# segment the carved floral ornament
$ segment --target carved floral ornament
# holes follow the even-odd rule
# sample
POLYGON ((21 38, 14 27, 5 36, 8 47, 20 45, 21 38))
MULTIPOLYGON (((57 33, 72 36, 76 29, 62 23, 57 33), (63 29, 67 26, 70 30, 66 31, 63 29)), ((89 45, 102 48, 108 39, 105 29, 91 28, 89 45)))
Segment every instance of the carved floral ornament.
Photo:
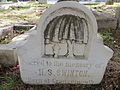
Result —
POLYGON ((59 16, 55 18, 48 24, 44 33, 44 37, 45 41, 44 42, 46 47, 45 48, 45 49, 51 45, 51 50, 52 50, 50 54, 49 52, 51 51, 45 52, 45 55, 52 55, 54 57, 59 57, 61 56, 66 57, 83 56, 84 58, 84 52, 86 44, 87 46, 88 40, 88 28, 87 23, 84 18, 81 18, 77 16, 69 15, 62 15, 64 16, 59 16), (81 52, 79 56, 76 52, 78 52, 77 51, 76 47, 78 46, 79 49, 81 47, 83 49, 80 49, 82 53, 81 52), (61 49, 64 49, 64 52, 62 52, 63 50, 61 49), (61 50, 61 54, 60 56, 60 52, 61 50), (76 48, 76 51, 75 50, 76 48))
MULTIPOLYGON (((55 10, 54 9, 52 6, 51 11, 49 9, 49 12, 46 11, 47 15, 43 16, 46 17, 44 21, 43 19, 44 22, 43 27, 42 25, 44 31, 42 32, 44 35, 44 46, 42 45, 44 49, 44 51, 43 55, 49 57, 53 57, 60 58, 58 57, 82 58, 87 58, 89 54, 89 51, 91 47, 91 43, 95 34, 97 31, 97 26, 96 22, 94 18, 95 18, 92 14, 90 15, 91 12, 88 11, 88 13, 83 10, 82 9, 82 8, 88 10, 84 7, 80 8, 81 7, 71 5, 67 5, 67 7, 61 4, 61 6, 59 1, 59 8, 55 10), (90 22, 94 22, 94 26, 93 23, 90 22), (91 32, 93 31, 94 33, 91 32)), ((67 0, 66 2, 68 2, 67 0)), ((75 3, 77 3, 76 1, 75 3)))

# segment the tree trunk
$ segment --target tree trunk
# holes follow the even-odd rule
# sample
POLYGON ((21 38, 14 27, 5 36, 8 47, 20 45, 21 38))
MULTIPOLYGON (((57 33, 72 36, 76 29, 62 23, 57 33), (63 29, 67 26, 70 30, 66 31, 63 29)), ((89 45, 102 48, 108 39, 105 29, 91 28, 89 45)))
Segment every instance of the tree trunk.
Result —
POLYGON ((107 0, 106 5, 113 5, 114 4, 114 0, 107 0))
POLYGON ((117 19, 117 29, 120 29, 120 7, 116 7, 116 14, 115 15, 117 19))

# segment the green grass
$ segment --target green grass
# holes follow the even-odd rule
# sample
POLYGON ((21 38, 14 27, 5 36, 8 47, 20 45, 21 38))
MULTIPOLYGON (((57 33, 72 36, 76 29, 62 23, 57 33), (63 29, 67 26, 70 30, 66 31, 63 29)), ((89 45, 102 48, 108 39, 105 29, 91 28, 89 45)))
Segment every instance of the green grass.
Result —
POLYGON ((99 34, 101 35, 105 44, 110 45, 112 44, 113 45, 117 44, 116 43, 116 41, 114 37, 113 32, 110 31, 112 30, 108 30, 102 29, 104 30, 100 30, 99 34))
POLYGON ((11 11, 10 9, 5 9, 7 10, 0 10, 0 13, 3 13, 11 11))
POLYGON ((101 3, 103 4, 93 5, 85 5, 85 6, 96 9, 97 10, 101 10, 105 7, 110 7, 108 6, 112 7, 116 7, 120 6, 120 3, 115 3, 112 5, 105 5, 105 3, 101 3))
POLYGON ((106 5, 101 4, 99 5, 85 5, 88 7, 93 8, 97 10, 99 10, 103 8, 104 7, 106 7, 106 5))
POLYGON ((21 79, 14 75, 10 73, 7 73, 7 74, 1 77, 0 76, 0 80, 2 80, 2 83, 0 83, 0 90, 11 90, 16 86, 23 85, 23 81, 22 83, 21 79))
POLYGON ((50 7, 52 5, 47 4, 43 4, 36 2, 30 2, 26 4, 22 4, 19 6, 24 7, 28 7, 39 6, 50 7))
POLYGON ((24 6, 20 5, 22 6, 19 6, 15 7, 17 6, 13 6, 9 7, 13 10, 16 9, 20 9, 18 10, 23 9, 29 9, 31 7, 29 6, 24 6))
POLYGON ((103 30, 105 29, 101 30, 100 31, 99 33, 102 37, 105 45, 110 47, 110 49, 111 47, 114 52, 112 59, 114 61, 120 63, 120 56, 119 52, 120 54, 119 44, 120 46, 119 39, 118 32, 119 34, 118 30, 103 30))
POLYGON ((119 62, 120 64, 120 58, 115 61, 118 62, 119 62))

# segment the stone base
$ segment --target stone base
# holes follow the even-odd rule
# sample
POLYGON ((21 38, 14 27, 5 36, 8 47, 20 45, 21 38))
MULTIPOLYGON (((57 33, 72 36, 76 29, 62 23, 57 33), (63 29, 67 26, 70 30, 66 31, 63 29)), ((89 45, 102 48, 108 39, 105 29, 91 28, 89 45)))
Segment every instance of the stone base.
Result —
MULTIPOLYGON (((7 44, 0 44, 0 64, 4 65, 5 66, 14 66, 18 64, 18 57, 15 51, 16 47, 16 46, 12 44, 11 46, 11 44, 12 42, 11 42, 7 44)), ((22 28, 24 28, 22 29, 30 27, 31 29, 29 30, 35 29, 35 26, 33 25, 16 25, 14 26, 10 26, 2 28, 0 28, 0 40, 2 36, 3 37, 6 35, 7 31, 7 30, 12 29, 10 30, 16 29, 14 30, 18 29, 18 30, 22 28)), ((13 40, 12 41, 15 39, 13 37, 13 40)))

